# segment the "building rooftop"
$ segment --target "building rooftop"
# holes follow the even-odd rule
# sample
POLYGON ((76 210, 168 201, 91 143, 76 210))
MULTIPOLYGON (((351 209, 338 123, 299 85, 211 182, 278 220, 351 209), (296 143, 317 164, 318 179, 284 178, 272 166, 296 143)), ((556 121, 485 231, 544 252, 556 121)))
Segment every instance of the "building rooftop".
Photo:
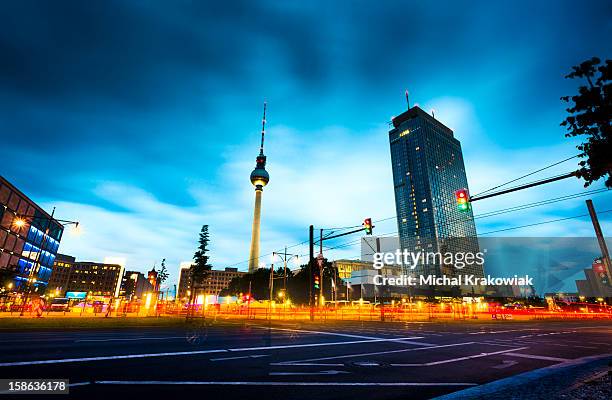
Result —
POLYGON ((442 123, 436 119, 431 115, 423 110, 419 106, 415 106, 397 116, 392 118, 392 122, 394 127, 395 128, 399 127, 402 123, 408 120, 416 117, 420 117, 427 120, 431 123, 440 127, 447 131, 453 137, 453 131, 442 123))

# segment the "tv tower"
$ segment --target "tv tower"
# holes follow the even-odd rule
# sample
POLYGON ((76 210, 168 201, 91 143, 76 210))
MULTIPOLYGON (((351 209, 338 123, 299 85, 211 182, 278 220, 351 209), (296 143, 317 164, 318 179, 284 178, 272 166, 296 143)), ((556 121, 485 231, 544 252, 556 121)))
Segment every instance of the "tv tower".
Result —
POLYGON ((266 102, 264 102, 261 137, 260 152, 256 159, 256 164, 255 168, 250 175, 250 181, 255 187, 255 202, 250 251, 249 264, 248 272, 254 272, 258 267, 259 258, 260 228, 261 203, 263 188, 269 181, 269 175, 265 168, 266 162, 266 157, 264 154, 264 141, 266 117, 266 102))

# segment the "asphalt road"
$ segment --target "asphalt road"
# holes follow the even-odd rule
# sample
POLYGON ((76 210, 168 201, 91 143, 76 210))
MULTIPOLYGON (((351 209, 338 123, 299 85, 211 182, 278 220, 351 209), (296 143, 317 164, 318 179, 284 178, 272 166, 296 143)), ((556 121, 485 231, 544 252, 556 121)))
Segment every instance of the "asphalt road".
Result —
POLYGON ((165 328, 130 328, 111 330, 23 331, 0 331, 0 378, 69 378, 71 398, 139 398, 144 395, 171 396, 217 396, 224 399, 332 399, 364 397, 368 399, 387 399, 428 398, 472 387, 528 371, 594 355, 612 353, 612 323, 595 321, 571 322, 406 323, 352 322, 305 323, 227 322, 206 320, 189 327, 165 328))

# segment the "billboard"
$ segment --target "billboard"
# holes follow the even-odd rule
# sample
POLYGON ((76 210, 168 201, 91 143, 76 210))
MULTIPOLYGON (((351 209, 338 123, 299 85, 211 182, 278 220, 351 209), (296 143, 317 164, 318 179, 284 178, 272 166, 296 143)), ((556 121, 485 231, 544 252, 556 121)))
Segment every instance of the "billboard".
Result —
POLYGON ((80 292, 71 291, 67 292, 65 297, 71 299, 85 299, 87 296, 87 292, 80 292))

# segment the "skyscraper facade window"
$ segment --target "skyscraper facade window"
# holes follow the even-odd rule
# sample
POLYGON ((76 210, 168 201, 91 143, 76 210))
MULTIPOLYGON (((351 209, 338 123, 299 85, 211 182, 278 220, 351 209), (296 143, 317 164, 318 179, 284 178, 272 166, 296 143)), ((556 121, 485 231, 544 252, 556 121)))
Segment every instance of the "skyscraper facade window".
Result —
MULTIPOLYGON (((476 254, 479 250, 472 210, 458 211, 454 191, 468 186, 460 142, 453 136, 453 131, 417 106, 392 119, 393 126, 389 134, 398 228, 401 249, 412 252, 439 253, 462 253, 471 252, 476 254)), ((429 274, 453 276, 460 274, 484 275, 483 266, 474 264, 462 266, 448 263, 438 258, 425 263, 419 263, 412 272, 416 274, 429 274)))

